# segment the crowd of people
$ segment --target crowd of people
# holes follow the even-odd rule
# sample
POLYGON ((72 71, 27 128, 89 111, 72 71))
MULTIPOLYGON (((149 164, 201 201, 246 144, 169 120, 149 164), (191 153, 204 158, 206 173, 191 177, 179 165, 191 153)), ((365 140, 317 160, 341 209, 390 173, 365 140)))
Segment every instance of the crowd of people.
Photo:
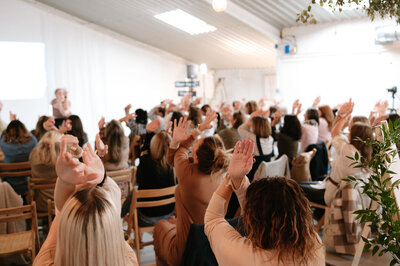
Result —
MULTIPOLYGON (((177 185, 175 192, 175 204, 138 210, 139 226, 155 226, 153 237, 157 265, 181 265, 191 224, 204 225, 204 233, 207 237, 213 254, 219 265, 324 265, 326 248, 337 248, 333 237, 337 233, 330 224, 335 222, 327 214, 322 239, 314 229, 313 219, 316 215, 310 207, 310 200, 331 207, 347 182, 342 180, 350 175, 365 179, 371 175, 367 168, 352 168, 350 158, 357 152, 368 161, 373 151, 361 141, 374 138, 372 127, 386 119, 397 120, 398 114, 387 115, 387 102, 378 102, 369 116, 352 116, 354 102, 350 100, 337 106, 321 105, 319 96, 305 112, 301 123, 299 117, 303 110, 300 100, 294 102, 291 112, 277 105, 266 106, 264 101, 235 101, 231 104, 223 102, 218 106, 201 105, 201 98, 193 99, 189 93, 177 103, 167 99, 148 111, 139 108, 132 112, 130 104, 124 108, 125 116, 108 122, 103 118, 98 122, 99 129, 94 145, 90 144, 79 116, 72 114, 66 89, 57 89, 52 103, 54 116, 41 116, 32 132, 11 112, 9 125, 0 120, 0 151, 2 163, 31 162, 32 177, 57 179, 56 188, 43 190, 35 195, 38 210, 45 211, 47 198, 55 201, 57 213, 46 239, 33 265, 137 265, 137 260, 132 248, 125 242, 121 219, 130 211, 131 195, 121 204, 121 191, 112 178, 107 177, 107 171, 127 169, 136 164, 131 158, 139 158, 136 175, 138 189, 159 189, 177 185), (259 180, 253 180, 255 173, 262 163, 276 160, 285 155, 291 168, 293 161, 316 145, 323 145, 330 157, 326 172, 319 180, 319 188, 315 189, 312 182, 301 183, 286 177, 266 177, 259 180), (240 216, 240 229, 230 225, 229 218, 240 216), (123 122, 130 130, 129 136, 125 135, 123 122)), ((27 177, 1 180, 9 183, 19 196, 27 193, 27 177)), ((354 247, 359 239, 359 230, 355 230, 355 238, 344 244, 347 248, 338 252, 354 254, 354 247)), ((358 193, 364 208, 369 208, 368 198, 358 193)), ((354 216, 350 221, 353 227, 362 227, 354 216)))

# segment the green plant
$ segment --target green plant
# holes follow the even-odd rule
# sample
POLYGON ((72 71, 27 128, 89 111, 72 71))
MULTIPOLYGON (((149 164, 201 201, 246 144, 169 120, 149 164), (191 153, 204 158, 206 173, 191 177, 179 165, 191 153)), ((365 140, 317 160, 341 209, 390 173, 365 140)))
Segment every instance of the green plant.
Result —
POLYGON ((357 9, 361 9, 365 10, 367 14, 373 22, 376 16, 380 16, 382 19, 387 17, 396 19, 397 23, 400 23, 400 1, 396 0, 311 0, 310 5, 300 13, 299 13, 296 21, 299 22, 312 24, 316 24, 317 22, 312 13, 312 6, 319 4, 321 6, 327 6, 333 11, 337 11, 342 12, 344 7, 347 5, 355 5, 357 9))
POLYGON ((370 222, 370 228, 378 234, 372 239, 362 238, 365 243, 364 251, 369 250, 372 246, 372 255, 374 255, 380 250, 378 255, 381 256, 385 253, 390 252, 393 258, 390 265, 394 265, 400 262, 400 221, 394 216, 400 212, 393 194, 394 189, 399 189, 400 180, 393 181, 393 177, 396 173, 390 170, 394 158, 398 153, 397 148, 392 143, 400 143, 400 126, 398 121, 392 124, 390 120, 388 128, 382 125, 383 140, 373 140, 361 141, 366 145, 372 148, 373 154, 369 162, 362 156, 358 153, 355 153, 354 157, 347 157, 354 162, 349 166, 356 168, 368 168, 371 173, 370 177, 366 180, 350 176, 345 181, 354 183, 354 186, 361 186, 362 192, 374 201, 378 203, 378 208, 374 209, 358 210, 354 212, 361 223, 370 222))

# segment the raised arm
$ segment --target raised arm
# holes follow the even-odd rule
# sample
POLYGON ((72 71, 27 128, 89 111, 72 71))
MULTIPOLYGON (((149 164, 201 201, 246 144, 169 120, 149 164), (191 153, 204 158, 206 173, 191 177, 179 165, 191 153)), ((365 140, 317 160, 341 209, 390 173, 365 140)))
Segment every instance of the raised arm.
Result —
POLYGON ((351 98, 350 98, 349 102, 344 103, 340 108, 335 119, 333 123, 332 130, 332 138, 333 138, 339 135, 344 129, 347 123, 351 117, 352 112, 354 107, 354 103, 351 98))

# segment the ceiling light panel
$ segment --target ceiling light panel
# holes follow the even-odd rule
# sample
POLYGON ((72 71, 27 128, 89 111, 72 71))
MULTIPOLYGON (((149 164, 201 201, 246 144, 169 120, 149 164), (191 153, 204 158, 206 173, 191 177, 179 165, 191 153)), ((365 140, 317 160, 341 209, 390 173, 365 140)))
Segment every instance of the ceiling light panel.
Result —
POLYGON ((177 28, 190 34, 190 35, 194 35, 212 32, 216 30, 217 28, 213 26, 208 24, 202 20, 198 18, 193 16, 186 12, 179 9, 178 9, 155 15, 154 17, 164 22, 177 28))

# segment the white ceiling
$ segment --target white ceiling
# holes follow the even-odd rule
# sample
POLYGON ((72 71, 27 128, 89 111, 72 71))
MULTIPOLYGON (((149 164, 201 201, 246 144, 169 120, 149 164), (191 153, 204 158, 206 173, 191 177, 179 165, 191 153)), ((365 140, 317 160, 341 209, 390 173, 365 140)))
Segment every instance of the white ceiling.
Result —
MULTIPOLYGON (((214 12, 211 6, 211 0, 37 0, 37 1, 65 12, 84 20, 104 27, 134 39, 177 55, 195 63, 207 63, 210 68, 219 69, 246 68, 262 68, 275 67, 276 59, 276 51, 274 47, 282 28, 296 25, 297 14, 309 4, 312 0, 229 0, 227 12, 219 13, 214 12), (181 9, 201 19, 217 28, 215 32, 193 36, 172 27, 156 19, 154 15, 178 8, 181 9)), ((359 11, 348 11, 344 14, 335 15, 316 5, 314 12, 316 19, 320 22, 358 18, 364 15, 359 11)))

